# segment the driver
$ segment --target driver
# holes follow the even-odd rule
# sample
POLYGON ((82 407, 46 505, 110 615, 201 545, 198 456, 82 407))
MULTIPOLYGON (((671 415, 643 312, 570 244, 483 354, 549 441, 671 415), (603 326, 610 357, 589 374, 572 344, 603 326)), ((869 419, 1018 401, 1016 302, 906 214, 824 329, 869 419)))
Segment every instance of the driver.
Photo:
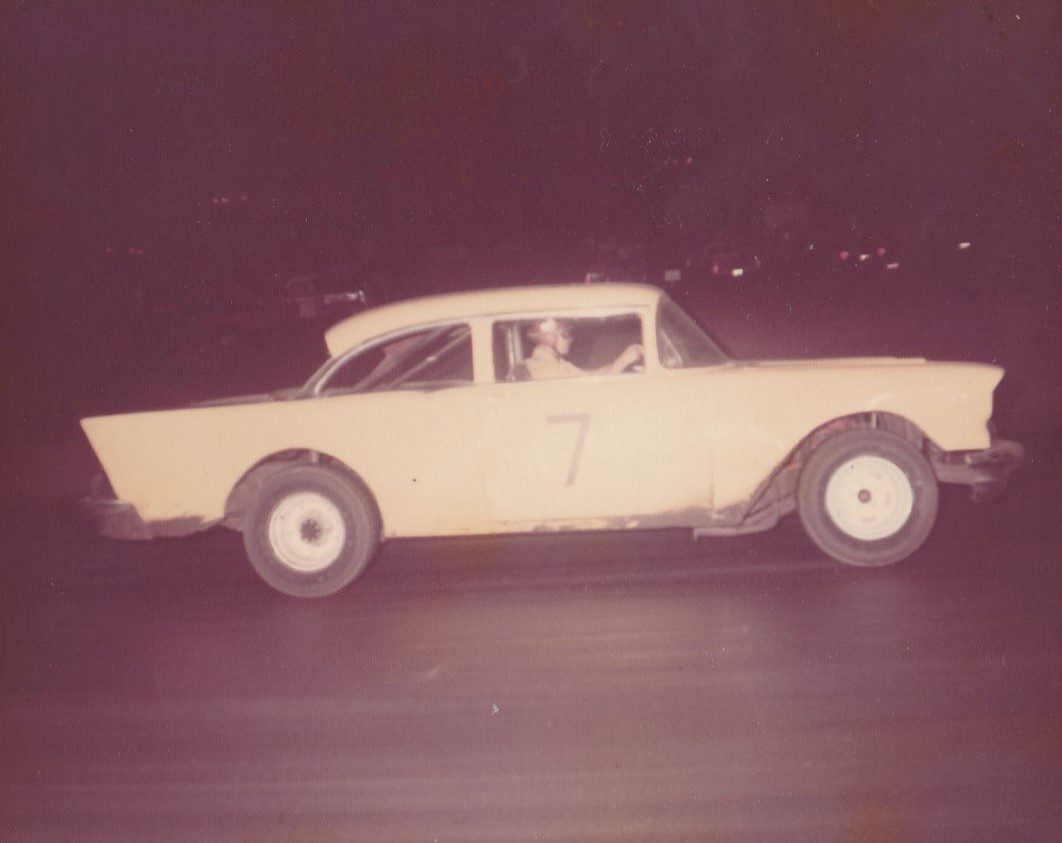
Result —
POLYGON ((629 367, 643 360, 643 347, 638 344, 631 344, 612 362, 593 370, 582 370, 566 359, 572 346, 574 325, 573 321, 549 317, 533 324, 528 332, 528 336, 535 344, 531 354, 524 362, 531 379, 536 380, 571 377, 589 374, 620 374, 629 367))

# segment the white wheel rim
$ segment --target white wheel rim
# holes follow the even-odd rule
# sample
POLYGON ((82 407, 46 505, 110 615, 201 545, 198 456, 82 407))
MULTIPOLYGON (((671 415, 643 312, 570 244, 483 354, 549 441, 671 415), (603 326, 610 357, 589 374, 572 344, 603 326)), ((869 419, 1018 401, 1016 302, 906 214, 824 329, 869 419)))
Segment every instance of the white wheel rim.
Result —
POLYGON ((339 556, 346 541, 346 527, 342 514, 337 506, 324 496, 313 492, 299 492, 285 497, 277 504, 269 518, 268 537, 271 548, 280 562, 300 573, 319 572, 334 563, 339 556))
POLYGON ((901 468, 894 463, 881 457, 865 455, 853 458, 837 468, 830 478, 825 491, 825 508, 835 526, 850 537, 864 541, 876 541, 894 535, 906 524, 914 508, 914 491, 907 476, 901 468))

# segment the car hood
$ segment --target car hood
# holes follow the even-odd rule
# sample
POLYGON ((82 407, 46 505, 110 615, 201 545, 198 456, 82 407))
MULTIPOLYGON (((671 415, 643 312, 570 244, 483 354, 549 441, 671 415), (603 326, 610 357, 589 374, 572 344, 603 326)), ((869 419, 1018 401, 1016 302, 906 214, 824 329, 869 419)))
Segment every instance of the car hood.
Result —
POLYGON ((922 358, 861 357, 851 358, 768 361, 736 361, 727 366, 703 371, 712 382, 714 401, 740 409, 742 418, 777 420, 780 408, 798 429, 792 435, 797 437, 832 419, 868 412, 885 412, 908 419, 944 450, 970 450, 989 446, 987 423, 992 413, 993 393, 1005 373, 1000 366, 970 362, 928 361, 922 358))

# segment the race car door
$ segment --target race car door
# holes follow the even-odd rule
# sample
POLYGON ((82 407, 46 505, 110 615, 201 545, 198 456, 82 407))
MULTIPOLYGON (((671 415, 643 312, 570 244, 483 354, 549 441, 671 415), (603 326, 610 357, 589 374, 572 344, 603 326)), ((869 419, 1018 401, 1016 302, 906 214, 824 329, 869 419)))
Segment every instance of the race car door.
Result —
MULTIPOLYGON (((684 418, 668 400, 668 376, 655 367, 638 366, 624 374, 592 374, 632 341, 643 342, 642 317, 638 314, 620 314, 606 317, 572 319, 577 339, 571 357, 583 371, 567 377, 530 381, 501 382, 485 387, 488 426, 484 443, 487 454, 487 497, 495 520, 516 529, 574 529, 584 522, 599 526, 663 526, 681 510, 695 507, 706 511, 710 506, 709 448, 686 454, 689 431, 682 429, 684 418)), ((500 326, 511 331, 522 329, 516 324, 500 326)), ((505 335, 496 325, 495 340, 505 335)))

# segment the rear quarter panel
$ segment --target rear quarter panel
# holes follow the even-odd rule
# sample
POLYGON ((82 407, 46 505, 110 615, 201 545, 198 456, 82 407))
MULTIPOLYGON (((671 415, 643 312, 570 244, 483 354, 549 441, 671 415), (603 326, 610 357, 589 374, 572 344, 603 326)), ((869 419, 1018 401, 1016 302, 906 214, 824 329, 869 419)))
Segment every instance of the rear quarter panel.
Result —
POLYGON ((433 534, 471 531, 482 525, 451 523, 487 511, 482 500, 482 483, 467 480, 477 467, 465 451, 474 447, 467 434, 476 405, 467 398, 471 387, 446 393, 390 393, 328 397, 294 401, 186 409, 83 419, 82 427, 98 455, 118 497, 133 504, 145 522, 200 521, 205 527, 222 519, 229 494, 245 473, 264 458, 290 449, 311 449, 332 456, 354 470, 372 490, 383 516, 385 535, 433 534), (454 477, 466 478, 466 482, 454 485, 454 477))

